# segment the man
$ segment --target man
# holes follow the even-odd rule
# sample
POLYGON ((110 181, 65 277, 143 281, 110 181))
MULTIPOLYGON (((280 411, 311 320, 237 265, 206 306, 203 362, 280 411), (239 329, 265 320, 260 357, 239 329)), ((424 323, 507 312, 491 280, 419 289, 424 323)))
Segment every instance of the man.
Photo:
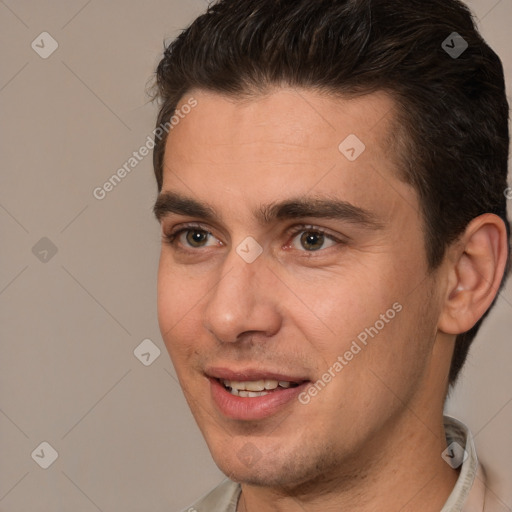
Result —
POLYGON ((448 389, 455 382, 477 330, 493 303, 510 267, 507 210, 508 109, 500 60, 478 35, 466 6, 455 0, 228 0, 215 3, 167 48, 156 73, 160 106, 153 159, 159 192, 154 211, 162 227, 163 238, 158 281, 158 311, 160 328, 187 400, 217 465, 229 479, 187 510, 200 512, 335 511, 473 511, 508 510, 487 485, 466 426, 442 414, 448 389))

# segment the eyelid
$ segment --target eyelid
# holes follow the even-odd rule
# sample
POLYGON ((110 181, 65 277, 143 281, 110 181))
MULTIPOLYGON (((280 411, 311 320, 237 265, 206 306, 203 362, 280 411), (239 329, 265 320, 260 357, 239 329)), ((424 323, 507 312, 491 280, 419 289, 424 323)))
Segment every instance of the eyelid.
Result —
POLYGON ((295 235, 301 232, 306 231, 318 232, 333 239, 339 240, 338 235, 333 234, 329 229, 318 226, 311 224, 297 224, 288 228, 287 232, 289 235, 293 234, 295 235))
POLYGON ((192 223, 188 223, 180 224, 176 227, 171 230, 168 234, 170 236, 175 235, 181 231, 187 230, 188 229, 192 229, 196 228, 196 229, 205 231, 211 234, 210 228, 207 226, 199 222, 190 222, 192 223))

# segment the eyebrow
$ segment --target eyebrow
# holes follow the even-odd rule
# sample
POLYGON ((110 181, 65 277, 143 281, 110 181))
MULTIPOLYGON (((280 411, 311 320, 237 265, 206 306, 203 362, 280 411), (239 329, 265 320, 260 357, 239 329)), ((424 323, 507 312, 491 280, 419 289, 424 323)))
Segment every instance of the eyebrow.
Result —
MULTIPOLYGON (((278 202, 274 202, 260 206, 253 214, 262 225, 270 224, 274 221, 307 217, 337 219, 356 224, 369 229, 378 230, 384 227, 372 212, 339 199, 312 197, 303 196, 288 199, 278 202)), ((215 221, 222 218, 211 205, 193 199, 174 192, 161 192, 158 197, 153 208, 154 214, 159 222, 167 215, 172 214, 201 218, 207 221, 215 221)))

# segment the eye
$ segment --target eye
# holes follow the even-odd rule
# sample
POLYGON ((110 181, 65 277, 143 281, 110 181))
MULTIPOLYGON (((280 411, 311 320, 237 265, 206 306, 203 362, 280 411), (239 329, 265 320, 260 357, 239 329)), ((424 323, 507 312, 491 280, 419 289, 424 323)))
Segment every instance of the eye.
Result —
POLYGON ((176 230, 172 233, 163 235, 165 242, 174 246, 178 243, 183 246, 193 248, 200 248, 214 245, 218 245, 215 241, 215 237, 208 231, 198 226, 188 226, 176 230))
POLYGON ((302 227, 292 233, 293 239, 290 245, 294 248, 300 250, 304 250, 308 252, 313 252, 328 248, 337 244, 343 243, 341 241, 330 235, 321 229, 312 227, 302 227))
MULTIPOLYGON (((198 249, 214 246, 223 245, 211 232, 199 225, 189 225, 176 229, 168 234, 164 232, 163 236, 164 242, 176 248, 177 250, 198 249)), ((321 229, 314 226, 299 226, 290 234, 291 240, 287 246, 298 250, 302 252, 316 252, 337 245, 343 245, 343 241, 321 229)))

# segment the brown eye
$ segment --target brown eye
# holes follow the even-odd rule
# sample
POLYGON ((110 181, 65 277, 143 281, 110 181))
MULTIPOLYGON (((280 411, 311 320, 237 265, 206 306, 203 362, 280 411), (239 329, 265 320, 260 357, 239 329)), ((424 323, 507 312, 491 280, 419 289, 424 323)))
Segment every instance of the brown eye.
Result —
POLYGON ((320 233, 312 232, 304 232, 300 238, 300 241, 303 248, 314 251, 321 249, 324 242, 324 235, 320 233))
POLYGON ((189 229, 185 231, 187 244, 188 244, 192 247, 202 247, 205 242, 207 242, 209 235, 209 233, 205 231, 197 229, 189 229))
POLYGON ((336 240, 332 237, 318 230, 303 230, 297 233, 292 244, 296 249, 309 252, 320 251, 318 250, 325 249, 336 244, 336 240))

